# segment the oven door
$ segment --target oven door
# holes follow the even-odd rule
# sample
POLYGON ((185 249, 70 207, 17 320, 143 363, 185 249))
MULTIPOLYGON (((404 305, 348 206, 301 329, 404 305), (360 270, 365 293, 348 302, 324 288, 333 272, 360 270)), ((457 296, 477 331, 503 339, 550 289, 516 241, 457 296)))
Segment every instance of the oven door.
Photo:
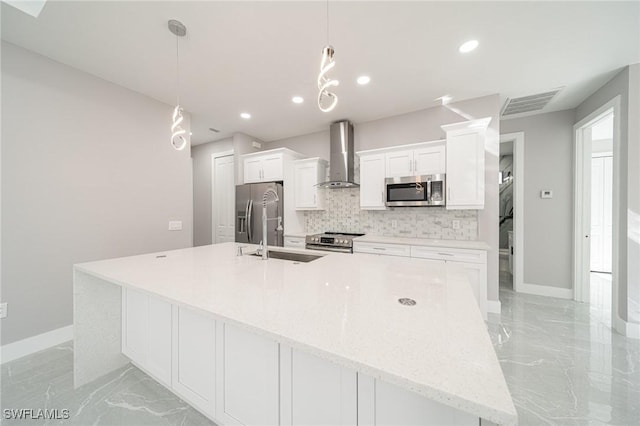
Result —
POLYGON ((429 205, 430 195, 430 190, 429 181, 422 176, 409 176, 411 177, 391 178, 385 179, 386 187, 386 206, 394 207, 401 206, 424 206, 429 205))

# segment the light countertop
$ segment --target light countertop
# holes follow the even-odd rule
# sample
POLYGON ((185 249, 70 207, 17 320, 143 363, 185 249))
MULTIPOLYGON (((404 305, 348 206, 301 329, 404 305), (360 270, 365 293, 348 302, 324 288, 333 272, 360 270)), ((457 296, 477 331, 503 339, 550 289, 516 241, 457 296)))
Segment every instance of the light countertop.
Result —
POLYGON ((489 246, 486 242, 480 241, 450 240, 421 239, 419 238, 393 237, 366 235, 364 236, 355 238, 354 242, 384 243, 387 244, 398 244, 420 246, 426 246, 466 249, 489 250, 489 246))
POLYGON ((431 399, 500 424, 514 424, 518 418, 490 339, 463 269, 443 263, 420 259, 322 252, 325 256, 308 264, 275 259, 264 261, 254 256, 236 256, 236 242, 214 245, 79 264, 74 269, 116 284, 145 291, 177 304, 191 306, 224 321, 237 324, 267 337, 417 393, 431 399), (414 298, 418 303, 411 307, 401 305, 397 300, 404 297, 414 298))

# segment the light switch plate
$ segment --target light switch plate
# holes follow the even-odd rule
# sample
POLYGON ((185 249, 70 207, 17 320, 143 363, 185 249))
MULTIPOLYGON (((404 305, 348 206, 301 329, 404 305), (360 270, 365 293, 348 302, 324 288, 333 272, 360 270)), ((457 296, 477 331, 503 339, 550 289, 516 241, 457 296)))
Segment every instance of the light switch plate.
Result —
POLYGON ((452 229, 456 229, 454 230, 460 229, 461 224, 460 221, 461 220, 452 220, 452 229))
POLYGON ((182 230, 182 221, 169 221, 168 231, 178 231, 182 230))
POLYGON ((540 195, 541 198, 544 199, 549 199, 553 198, 553 191, 551 190, 541 190, 540 195))
POLYGON ((8 317, 7 316, 7 311, 8 309, 7 302, 2 302, 4 303, 0 303, 0 319, 8 317))

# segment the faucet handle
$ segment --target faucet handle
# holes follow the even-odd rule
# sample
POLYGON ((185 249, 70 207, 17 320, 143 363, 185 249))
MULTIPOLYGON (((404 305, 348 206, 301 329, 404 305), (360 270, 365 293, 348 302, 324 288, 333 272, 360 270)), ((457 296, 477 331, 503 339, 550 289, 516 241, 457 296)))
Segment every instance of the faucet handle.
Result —
POLYGON ((244 246, 237 246, 236 256, 242 256, 243 254, 243 250, 244 246))
POLYGON ((263 240, 260 240, 259 245, 256 251, 257 254, 261 254, 264 248, 263 244, 263 240))

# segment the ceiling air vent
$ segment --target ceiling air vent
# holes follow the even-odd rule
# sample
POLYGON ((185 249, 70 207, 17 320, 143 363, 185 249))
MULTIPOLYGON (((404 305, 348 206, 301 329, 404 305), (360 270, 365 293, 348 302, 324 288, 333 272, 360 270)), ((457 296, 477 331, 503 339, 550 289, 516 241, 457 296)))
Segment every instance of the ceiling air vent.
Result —
POLYGON ((512 99, 508 98, 502 111, 502 116, 512 115, 541 110, 549 103, 554 96, 562 90, 561 88, 550 91, 512 99))

